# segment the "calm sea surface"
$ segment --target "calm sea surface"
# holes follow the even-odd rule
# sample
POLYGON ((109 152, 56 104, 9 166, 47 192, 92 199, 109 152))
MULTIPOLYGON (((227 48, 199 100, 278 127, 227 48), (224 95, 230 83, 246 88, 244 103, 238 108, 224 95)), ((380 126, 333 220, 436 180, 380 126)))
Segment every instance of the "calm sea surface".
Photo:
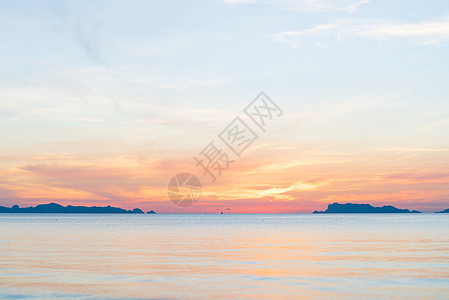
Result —
POLYGON ((449 214, 258 215, 98 215, 0 214, 0 298, 85 299, 254 299, 295 299, 300 298, 323 299, 373 299, 386 298, 409 299, 449 299, 449 214))

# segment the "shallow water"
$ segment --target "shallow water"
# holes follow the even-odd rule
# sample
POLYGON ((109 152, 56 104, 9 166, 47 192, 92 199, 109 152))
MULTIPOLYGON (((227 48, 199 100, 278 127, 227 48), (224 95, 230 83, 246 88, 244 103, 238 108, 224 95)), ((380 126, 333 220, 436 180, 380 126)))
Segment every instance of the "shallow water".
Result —
POLYGON ((216 298, 239 299, 286 299, 307 298, 318 299, 377 298, 419 299, 426 298, 444 299, 449 297, 449 214, 383 214, 293 215, 67 215, 42 214, 0 214, 0 298, 89 299, 211 299, 216 298))

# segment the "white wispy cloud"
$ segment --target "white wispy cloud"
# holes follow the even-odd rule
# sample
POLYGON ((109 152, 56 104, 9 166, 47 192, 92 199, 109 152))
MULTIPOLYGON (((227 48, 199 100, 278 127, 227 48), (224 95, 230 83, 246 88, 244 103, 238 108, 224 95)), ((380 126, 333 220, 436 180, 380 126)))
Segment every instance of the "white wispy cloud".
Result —
POLYGON ((253 0, 224 0, 222 1, 228 4, 239 4, 250 3, 254 3, 257 1, 253 0))
POLYGON ((449 124, 449 118, 447 118, 445 119, 432 124, 419 128, 420 129, 432 129, 443 126, 449 124))
POLYGON ((323 12, 342 11, 351 13, 354 12, 362 5, 370 2, 370 0, 341 0, 337 1, 333 0, 221 0, 224 2, 230 4, 258 3, 272 5, 275 9, 308 12, 323 12))
MULTIPOLYGON (((303 44, 310 42, 310 39, 324 38, 328 41, 340 42, 345 38, 355 37, 379 40, 387 40, 401 38, 417 44, 435 44, 445 42, 449 40, 449 16, 437 21, 430 21, 413 24, 395 20, 371 19, 352 19, 344 18, 325 24, 320 24, 306 29, 295 31, 286 31, 275 34, 274 37, 277 41, 290 43, 292 46, 297 47, 303 44)), ((320 45, 323 43, 315 40, 315 44, 320 45)))
POLYGON ((428 148, 410 147, 384 147, 376 149, 379 151, 396 152, 445 152, 449 151, 449 148, 428 148))
POLYGON ((427 44, 434 43, 449 39, 449 17, 447 17, 441 21, 436 21, 424 22, 416 24, 404 23, 397 22, 391 23, 380 23, 369 25, 366 29, 362 28, 356 33, 361 36, 365 36, 380 39, 384 39, 394 37, 399 37, 412 38, 416 41, 427 44))

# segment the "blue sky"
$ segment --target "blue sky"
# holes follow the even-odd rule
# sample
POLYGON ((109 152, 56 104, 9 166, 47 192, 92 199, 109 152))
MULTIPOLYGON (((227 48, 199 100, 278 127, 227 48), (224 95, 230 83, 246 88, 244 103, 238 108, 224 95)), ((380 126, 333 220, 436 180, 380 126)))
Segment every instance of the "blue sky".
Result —
MULTIPOLYGON (((66 201, 81 202, 97 197, 97 201, 135 203, 170 210, 163 205, 166 197, 162 188, 175 171, 190 164, 193 156, 214 137, 263 89, 283 108, 285 115, 247 156, 247 163, 257 161, 257 165, 271 164, 297 164, 286 174, 298 174, 298 164, 313 165, 315 161, 345 161, 354 176, 369 180, 367 174, 386 174, 401 172, 447 174, 449 113, 448 84, 449 3, 443 1, 392 1, 358 0, 336 1, 305 0, 295 1, 216 1, 0 1, 0 127, 2 171, 0 189, 0 199, 5 205, 19 201, 28 202, 59 198, 65 188, 74 193, 66 201), (120 198, 103 193, 100 186, 116 186, 121 176, 113 179, 96 175, 97 185, 72 184, 70 178, 61 183, 53 177, 68 170, 98 170, 102 174, 111 171, 104 166, 131 166, 130 183, 120 188, 120 198), (379 170, 365 165, 374 158, 381 160, 379 170), (168 164, 167 172, 154 170, 154 165, 168 164), (46 197, 31 197, 33 188, 46 197), (22 187, 20 180, 31 183, 22 187), (364 168, 366 175, 356 171, 364 168)), ((449 198, 444 181, 427 185, 417 191, 411 187, 383 186, 384 195, 412 191, 424 194, 408 204, 425 205, 431 197, 439 208, 449 198), (425 198, 425 190, 435 193, 425 198)), ((335 189, 314 196, 302 195, 299 188, 296 195, 288 195, 289 205, 300 198, 312 197, 308 207, 319 207, 335 189)), ((280 189, 301 186, 288 176, 276 184, 280 189)), ((360 188, 354 197, 373 193, 373 189, 360 188)), ((229 178, 219 187, 233 190, 233 181, 229 178)), ((340 195, 353 194, 350 186, 334 192, 340 195)), ((338 176, 323 171, 311 170, 324 178, 338 176)), ((231 177, 240 180, 243 173, 236 170, 231 177)), ((243 201, 240 194, 231 199, 243 201)), ((326 170, 335 170, 336 166, 329 165, 326 170)))

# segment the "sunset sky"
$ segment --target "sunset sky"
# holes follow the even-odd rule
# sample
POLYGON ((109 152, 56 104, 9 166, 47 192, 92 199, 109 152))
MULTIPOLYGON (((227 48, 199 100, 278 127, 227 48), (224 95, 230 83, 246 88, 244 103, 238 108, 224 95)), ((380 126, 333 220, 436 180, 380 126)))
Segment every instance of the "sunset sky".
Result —
POLYGON ((24 1, 2 0, 0 6, 0 206, 25 206, 54 202, 64 205, 110 205, 130 209, 137 207, 164 213, 186 213, 226 211, 232 213, 305 213, 324 209, 332 202, 370 203, 431 212, 449 208, 449 5, 447 1, 373 0, 277 0, 139 1, 24 1), (196 173, 203 185, 202 197, 194 206, 182 208, 172 205, 167 196, 167 185, 171 177, 182 172, 196 173), (240 157, 233 155, 217 137, 239 115, 259 136, 240 157), (234 160, 215 182, 204 176, 193 160, 212 140, 234 160), (264 132, 245 117, 244 109, 263 90, 283 111, 283 115, 270 121, 264 132))

